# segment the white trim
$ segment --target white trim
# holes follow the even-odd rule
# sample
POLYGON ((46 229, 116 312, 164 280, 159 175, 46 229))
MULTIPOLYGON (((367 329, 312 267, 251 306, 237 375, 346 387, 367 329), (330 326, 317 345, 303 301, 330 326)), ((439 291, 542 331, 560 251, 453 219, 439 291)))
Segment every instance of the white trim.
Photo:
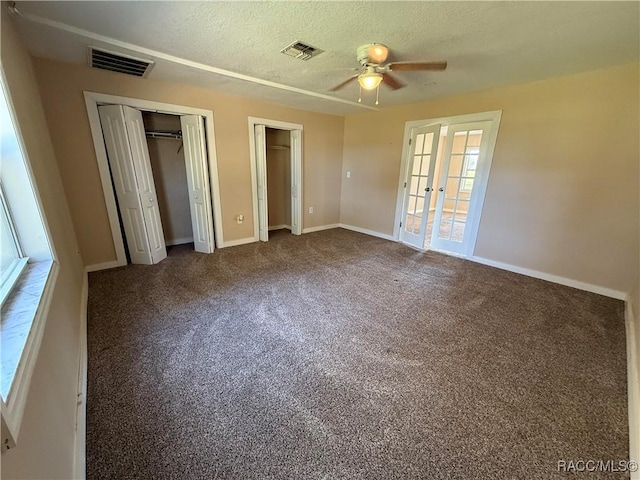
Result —
POLYGON ((225 242, 226 243, 220 247, 222 248, 237 246, 252 243, 258 242, 259 241, 258 237, 253 236, 255 237, 248 237, 236 240, 233 240, 225 242))
POLYGON ((338 228, 342 225, 338 223, 334 224, 331 224, 313 227, 306 228, 302 230, 303 234, 332 229, 338 228))
POLYGON ((184 244, 189 243, 193 243, 194 239, 193 240, 193 236, 189 237, 185 237, 171 240, 166 240, 165 243, 166 246, 172 246, 184 244))
POLYGON ((89 273, 102 270, 114 268, 126 265, 126 260, 124 264, 118 261, 109 261, 111 262, 106 262, 98 264, 89 265, 85 267, 85 272, 89 273))
MULTIPOLYGON (((252 193, 254 236, 259 239, 259 225, 260 223, 258 201, 258 169, 257 165, 258 159, 256 155, 255 130, 256 125, 263 125, 268 128, 300 132, 299 138, 299 142, 292 142, 291 155, 291 160, 297 164, 296 172, 299 178, 299 186, 296 198, 297 208, 292 204, 292 215, 296 212, 299 214, 297 219, 292 218, 292 223, 302 226, 303 198, 303 184, 302 186, 303 175, 302 171, 303 165, 303 148, 302 141, 303 125, 275 120, 249 116, 248 119, 251 179, 252 185, 252 193)), ((303 232, 302 227, 299 232, 303 232)))
POLYGON ((83 280, 81 295, 80 316, 80 345, 78 375, 76 424, 75 433, 74 468, 74 479, 86 479, 86 403, 88 359, 87 344, 87 319, 88 297, 88 277, 85 273, 83 280))
MULTIPOLYGON (((628 297, 625 306, 625 316, 627 356, 628 396, 629 442, 629 450, 630 460, 640 464, 640 345, 636 344, 637 336, 636 329, 640 327, 640 318, 635 317, 631 302, 628 297)), ((640 480, 640 470, 631 473, 630 480, 640 480)))
POLYGON ((392 235, 382 233, 354 226, 344 224, 340 223, 338 227, 357 232, 380 238, 393 241, 396 240, 392 235))
POLYGON ((198 115, 205 118, 205 122, 208 164, 209 168, 209 180, 211 191, 213 207, 213 218, 216 246, 220 247, 224 242, 223 235, 221 206, 215 138, 213 112, 209 110, 120 96, 84 91, 84 97, 93 141, 112 235, 118 266, 127 265, 126 257, 115 198, 98 110, 98 104, 109 104, 124 105, 144 111, 148 111, 178 115, 198 115))
POLYGON ((487 259, 482 257, 474 256, 469 256, 465 259, 478 263, 517 273, 531 277, 536 278, 590 292, 620 300, 624 300, 628 297, 625 292, 583 282, 551 274, 509 264, 487 259))
POLYGON ((7 447, 13 447, 17 444, 20 428, 30 384, 42 339, 59 271, 59 263, 53 262, 35 315, 14 378, 6 400, 1 399, 2 407, 2 437, 1 441, 3 450, 7 447))
MULTIPOLYGON (((499 126, 501 120, 502 110, 494 110, 485 112, 420 120, 406 122, 404 131, 400 173, 396 205, 396 212, 394 222, 393 240, 400 240, 400 222, 402 221, 404 204, 404 183, 407 177, 408 161, 410 150, 409 140, 411 137, 412 129, 422 127, 439 124, 443 126, 466 123, 472 123, 491 120, 492 124, 488 134, 488 142, 486 164, 487 180, 478 186, 477 203, 478 211, 478 227, 488 183, 499 126)), ((477 238, 478 228, 470 234, 468 255, 473 255, 477 238)))
POLYGON ((285 229, 291 230, 291 226, 290 225, 286 225, 282 224, 284 225, 269 226, 268 229, 270 231, 285 229))
POLYGON ((254 77, 200 63, 119 40, 82 29, 60 22, 29 13, 20 13, 21 17, 27 20, 71 33, 116 47, 133 51, 144 56, 150 56, 194 69, 232 78, 304 95, 371 110, 378 111, 378 108, 328 95, 254 77))

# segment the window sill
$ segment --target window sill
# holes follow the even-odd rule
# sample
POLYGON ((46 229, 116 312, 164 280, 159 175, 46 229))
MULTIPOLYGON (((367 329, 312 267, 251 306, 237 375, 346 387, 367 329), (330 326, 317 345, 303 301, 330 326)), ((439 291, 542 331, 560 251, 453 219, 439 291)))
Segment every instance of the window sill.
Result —
POLYGON ((27 393, 33 369, 41 341, 50 300, 59 266, 51 260, 28 264, 13 289, 2 306, 0 325, 0 392, 2 400, 2 451, 14 445, 17 438, 27 393))
POLYGON ((3 281, 0 287, 0 306, 4 305, 5 302, 8 298, 10 293, 21 276, 27 266, 28 261, 28 257, 24 257, 15 260, 11 266, 11 270, 7 276, 6 280, 3 281))

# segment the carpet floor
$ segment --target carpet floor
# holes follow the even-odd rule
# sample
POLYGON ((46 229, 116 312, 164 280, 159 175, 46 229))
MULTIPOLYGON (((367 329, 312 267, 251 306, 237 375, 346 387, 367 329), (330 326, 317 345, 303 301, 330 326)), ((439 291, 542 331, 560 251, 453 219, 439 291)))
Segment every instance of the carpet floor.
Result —
POLYGON ((273 234, 271 241, 217 250, 213 255, 196 254, 187 246, 171 247, 168 258, 155 266, 129 266, 90 274, 88 334, 87 475, 89 479, 462 479, 624 478, 624 474, 572 475, 557 473, 558 460, 628 460, 625 333, 622 302, 432 252, 420 253, 397 243, 339 229, 295 236, 283 231, 273 234))

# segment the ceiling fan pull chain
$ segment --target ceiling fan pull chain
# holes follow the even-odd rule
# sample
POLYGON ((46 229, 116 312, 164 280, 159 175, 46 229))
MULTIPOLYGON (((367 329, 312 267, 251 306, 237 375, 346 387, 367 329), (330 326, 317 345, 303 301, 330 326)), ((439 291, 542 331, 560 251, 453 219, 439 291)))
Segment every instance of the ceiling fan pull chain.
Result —
POLYGON ((375 105, 378 105, 379 103, 379 91, 380 89, 379 84, 376 88, 376 100, 375 105))
POLYGON ((362 86, 360 84, 359 89, 359 94, 358 103, 361 103, 362 100, 361 95, 362 90, 362 86))

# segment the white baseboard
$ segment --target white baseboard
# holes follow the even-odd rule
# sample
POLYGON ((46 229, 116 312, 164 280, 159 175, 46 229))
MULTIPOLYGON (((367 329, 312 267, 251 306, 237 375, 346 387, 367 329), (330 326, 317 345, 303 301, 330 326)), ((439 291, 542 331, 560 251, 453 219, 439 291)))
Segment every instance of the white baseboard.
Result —
POLYGON ((194 240, 192 236, 190 237, 186 237, 170 240, 165 241, 165 245, 168 246, 172 246, 184 244, 189 243, 193 243, 194 240))
POLYGON ((290 225, 286 225, 282 224, 284 225, 269 226, 267 231, 271 231, 285 229, 291 230, 291 226, 290 225))
POLYGON ((369 235, 388 240, 395 241, 395 238, 391 235, 358 227, 340 223, 338 226, 341 228, 369 235))
POLYGON ((513 272, 567 286, 586 291, 621 300, 626 300, 627 294, 624 292, 596 285, 586 283, 564 277, 533 270, 476 256, 468 256, 467 260, 513 272))
POLYGON ((74 465, 74 479, 86 479, 86 399, 87 377, 87 315, 88 293, 88 277, 85 273, 81 294, 80 317, 80 344, 77 395, 77 404, 75 438, 74 465))
POLYGON ((235 240, 227 241, 226 240, 222 246, 222 248, 237 246, 246 244, 251 243, 258 242, 260 238, 256 237, 246 237, 246 238, 235 240))
MULTIPOLYGON (((640 328, 640 318, 635 317, 630 299, 627 299, 625 307, 625 319, 627 346, 628 401, 629 433, 629 444, 630 460, 640 464, 640 345, 637 344, 637 329, 640 328)), ((630 480, 640 480, 640 471, 631 472, 630 480)))
POLYGON ((340 227, 340 224, 328 224, 330 225, 325 225, 313 227, 304 228, 302 231, 303 234, 308 233, 337 228, 340 227))
POLYGON ((126 265, 126 263, 123 264, 116 260, 116 261, 105 262, 99 264, 89 265, 85 267, 85 272, 88 272, 86 273, 102 270, 113 268, 126 265))

